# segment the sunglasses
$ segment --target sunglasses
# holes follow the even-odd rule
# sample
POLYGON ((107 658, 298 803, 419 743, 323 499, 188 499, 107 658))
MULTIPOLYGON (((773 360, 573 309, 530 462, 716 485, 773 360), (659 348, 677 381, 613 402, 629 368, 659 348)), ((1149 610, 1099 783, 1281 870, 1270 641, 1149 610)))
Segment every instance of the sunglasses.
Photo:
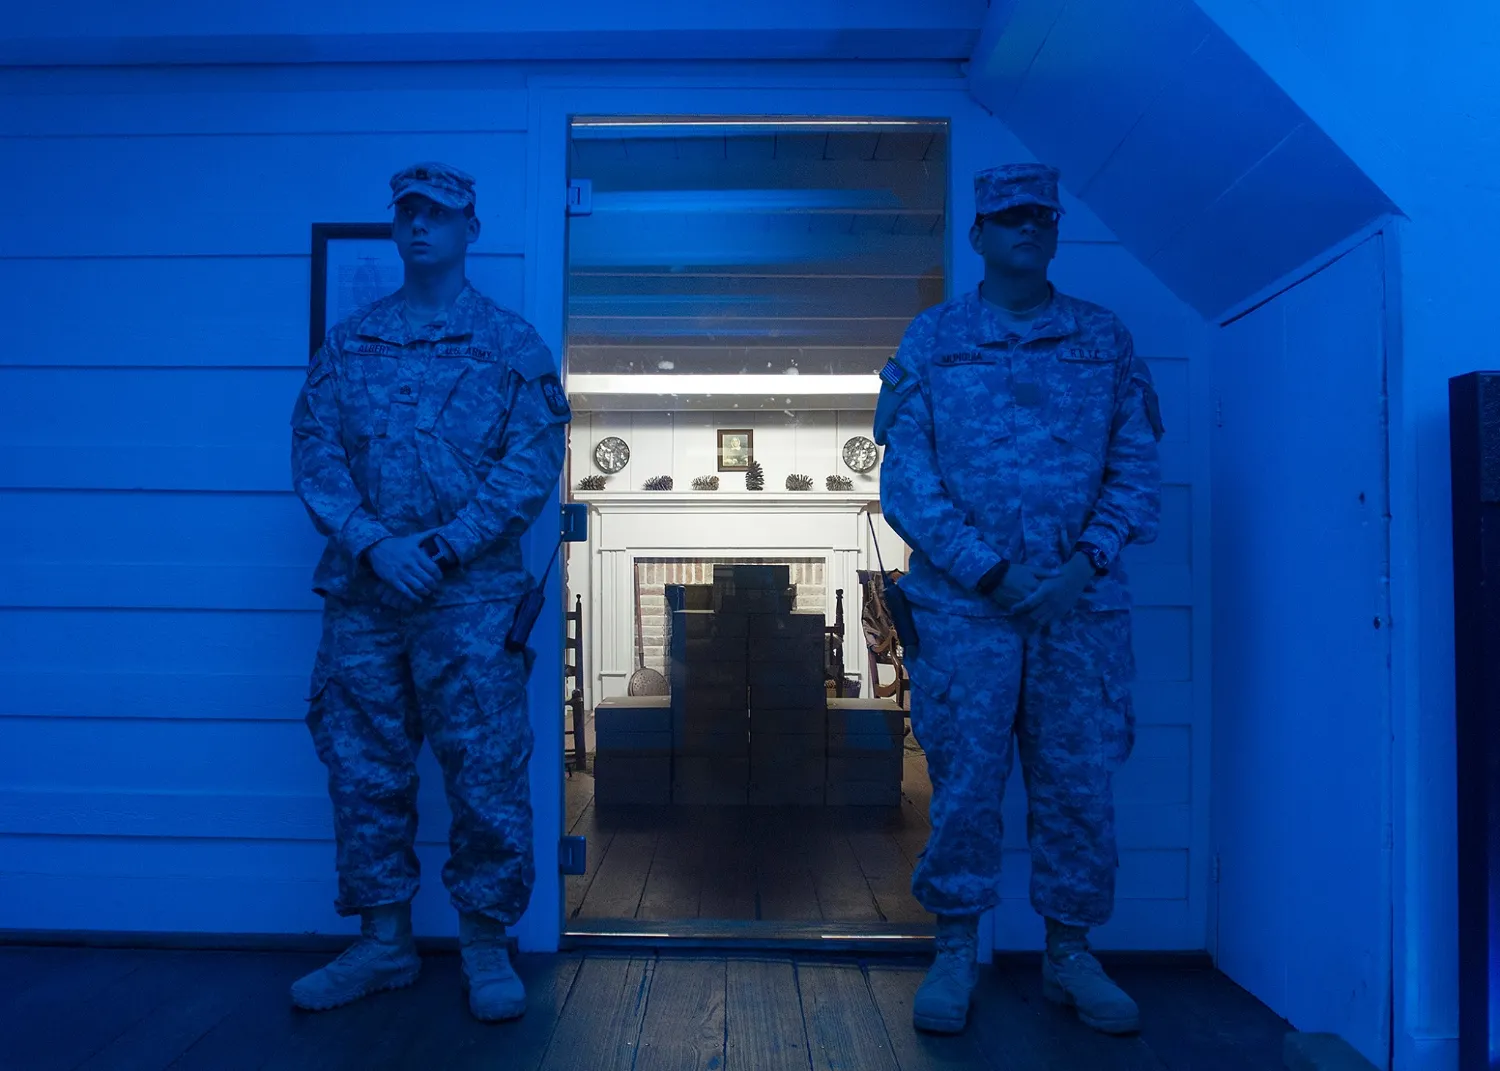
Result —
POLYGON ((1056 226, 1060 216, 1057 210, 1042 205, 1020 205, 1011 207, 999 212, 980 215, 981 220, 995 223, 1000 226, 1012 229, 1018 228, 1029 222, 1044 228, 1056 226))

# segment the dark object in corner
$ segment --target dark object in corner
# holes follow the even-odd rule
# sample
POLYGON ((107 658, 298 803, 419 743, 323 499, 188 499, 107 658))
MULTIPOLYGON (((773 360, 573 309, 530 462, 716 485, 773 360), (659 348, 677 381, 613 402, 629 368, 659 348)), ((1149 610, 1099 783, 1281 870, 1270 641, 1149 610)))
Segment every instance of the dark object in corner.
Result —
POLYGON ((1492 904, 1500 890, 1500 853, 1495 849, 1500 801, 1500 662, 1494 655, 1500 648, 1500 371, 1470 373, 1449 379, 1450 443, 1453 561, 1458 885, 1458 931, 1464 935, 1458 950, 1459 1068, 1491 1066, 1491 1039, 1500 1025, 1495 1019, 1497 968, 1492 904))

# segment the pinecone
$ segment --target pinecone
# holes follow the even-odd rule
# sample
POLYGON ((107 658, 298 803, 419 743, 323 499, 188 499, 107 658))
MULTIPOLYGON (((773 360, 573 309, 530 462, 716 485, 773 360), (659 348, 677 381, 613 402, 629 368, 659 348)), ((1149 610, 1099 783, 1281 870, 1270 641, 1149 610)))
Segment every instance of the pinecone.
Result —
POLYGON ((801 474, 792 474, 787 477, 786 482, 786 489, 789 491, 806 491, 811 489, 813 485, 813 481, 811 477, 801 474))
POLYGON ((601 490, 605 488, 606 482, 606 476, 594 474, 584 477, 578 481, 577 490, 601 490))
POLYGON ((695 478, 692 482, 693 489, 703 491, 714 491, 718 490, 720 481, 718 476, 714 475, 707 475, 695 478))
POLYGON ((827 477, 826 482, 827 491, 848 491, 852 490, 852 479, 841 475, 832 475, 827 477))
POLYGON ((764 489, 765 483, 764 470, 760 463, 752 460, 749 464, 745 478, 746 490, 759 491, 764 489))
POLYGON ((672 477, 665 475, 661 475, 647 480, 644 486, 644 490, 655 491, 670 491, 673 487, 673 481, 672 477))

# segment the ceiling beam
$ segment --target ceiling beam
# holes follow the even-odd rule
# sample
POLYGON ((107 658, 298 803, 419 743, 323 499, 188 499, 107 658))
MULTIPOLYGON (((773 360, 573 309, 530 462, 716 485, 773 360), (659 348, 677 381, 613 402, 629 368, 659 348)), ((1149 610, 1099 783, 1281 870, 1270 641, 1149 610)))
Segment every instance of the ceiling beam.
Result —
POLYGON ((270 63, 628 60, 640 61, 747 60, 964 60, 971 52, 986 13, 986 0, 762 0, 752 4, 708 4, 692 0, 575 0, 568 4, 524 4, 461 0, 420 8, 393 0, 369 0, 360 4, 308 3, 303 0, 230 0, 215 4, 186 4, 176 0, 75 0, 22 6, 0 28, 0 66, 270 63))

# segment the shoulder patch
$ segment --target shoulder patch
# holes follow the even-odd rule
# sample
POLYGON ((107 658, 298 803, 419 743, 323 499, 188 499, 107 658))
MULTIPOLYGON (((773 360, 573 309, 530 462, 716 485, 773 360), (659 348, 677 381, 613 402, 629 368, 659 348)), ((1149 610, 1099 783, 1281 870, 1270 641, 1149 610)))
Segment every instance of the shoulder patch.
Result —
POLYGON ((523 380, 529 382, 550 375, 556 383, 556 367, 550 350, 533 329, 526 328, 522 333, 517 345, 508 349, 507 355, 511 367, 523 380))
POLYGON ((549 409, 555 417, 565 417, 570 415, 570 406, 565 392, 555 374, 548 372, 540 377, 539 384, 543 397, 549 409))
POLYGON ((899 387, 908 373, 897 363, 895 359, 890 358, 879 374, 880 379, 886 384, 892 387, 899 387))

